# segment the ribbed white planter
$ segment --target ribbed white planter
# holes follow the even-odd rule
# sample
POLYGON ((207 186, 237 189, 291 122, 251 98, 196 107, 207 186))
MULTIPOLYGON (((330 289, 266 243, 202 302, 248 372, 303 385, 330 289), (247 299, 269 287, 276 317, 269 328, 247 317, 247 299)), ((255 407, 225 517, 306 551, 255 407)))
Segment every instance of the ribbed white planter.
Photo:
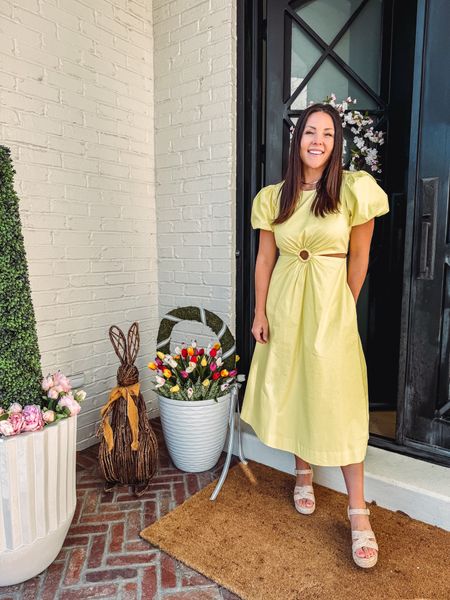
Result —
POLYGON ((43 571, 54 561, 62 546, 74 514, 76 503, 76 482, 75 478, 76 458, 76 439, 77 417, 69 417, 60 421, 37 432, 23 433, 13 437, 0 437, 0 586, 17 584, 33 577, 43 571))
POLYGON ((158 395, 161 424, 167 448, 171 458, 176 467, 186 472, 197 472, 209 470, 216 464, 224 447, 227 431, 231 394, 226 394, 217 400, 185 401, 171 399, 158 395))

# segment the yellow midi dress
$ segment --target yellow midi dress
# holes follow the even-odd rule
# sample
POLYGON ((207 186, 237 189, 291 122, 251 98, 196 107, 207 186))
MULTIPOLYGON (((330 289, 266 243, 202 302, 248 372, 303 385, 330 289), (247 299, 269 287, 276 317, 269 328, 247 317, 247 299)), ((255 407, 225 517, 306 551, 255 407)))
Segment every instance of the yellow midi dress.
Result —
POLYGON ((303 191, 292 216, 284 223, 271 226, 278 212, 278 194, 282 182, 262 188, 252 202, 251 227, 273 231, 279 255, 271 275, 266 301, 266 312, 269 328, 268 343, 256 343, 248 375, 241 415, 242 419, 251 425, 260 440, 269 446, 294 453, 309 463, 326 466, 341 466, 364 461, 369 434, 368 390, 366 364, 357 325, 356 305, 347 280, 347 262, 345 258, 325 256, 320 254, 347 253, 351 228, 390 211, 387 196, 371 175, 363 171, 343 171, 339 212, 316 218, 310 209, 316 191, 303 191))

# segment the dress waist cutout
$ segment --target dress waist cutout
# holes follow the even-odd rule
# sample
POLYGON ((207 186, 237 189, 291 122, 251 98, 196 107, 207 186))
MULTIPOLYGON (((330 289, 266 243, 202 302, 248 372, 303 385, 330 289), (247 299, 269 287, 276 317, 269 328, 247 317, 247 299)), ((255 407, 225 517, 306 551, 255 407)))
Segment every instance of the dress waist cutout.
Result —
POLYGON ((338 258, 346 258, 348 254, 344 253, 314 253, 310 251, 310 250, 306 248, 302 248, 297 252, 289 252, 280 250, 280 256, 297 256, 303 260, 309 260, 312 256, 316 257, 323 256, 338 258))

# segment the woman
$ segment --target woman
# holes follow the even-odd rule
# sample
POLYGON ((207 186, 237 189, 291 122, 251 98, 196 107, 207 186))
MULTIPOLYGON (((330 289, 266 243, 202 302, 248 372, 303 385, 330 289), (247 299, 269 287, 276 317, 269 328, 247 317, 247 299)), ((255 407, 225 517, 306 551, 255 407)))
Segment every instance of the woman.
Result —
POLYGON ((311 514, 315 508, 310 463, 326 466, 341 466, 349 497, 347 513, 352 529, 352 550, 355 563, 362 567, 372 567, 378 559, 378 547, 369 522, 363 491, 363 466, 369 435, 368 391, 366 365, 357 325, 356 303, 366 275, 375 217, 389 212, 387 197, 371 175, 363 171, 351 172, 342 170, 343 131, 339 113, 328 104, 313 104, 303 112, 296 125, 291 143, 288 168, 283 182, 262 188, 254 199, 251 218, 252 227, 261 229, 255 272, 256 302, 252 332, 257 342, 250 367, 241 415, 265 444, 294 453, 297 477, 293 502, 300 513, 311 514), (348 268, 346 259, 347 249, 349 253, 348 268))

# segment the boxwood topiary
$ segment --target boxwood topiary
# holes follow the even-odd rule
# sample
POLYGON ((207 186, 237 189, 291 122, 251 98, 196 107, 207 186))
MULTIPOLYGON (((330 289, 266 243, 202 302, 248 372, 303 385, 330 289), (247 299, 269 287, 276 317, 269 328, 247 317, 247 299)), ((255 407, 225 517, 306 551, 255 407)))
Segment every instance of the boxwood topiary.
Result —
POLYGON ((19 201, 13 185, 15 171, 12 162, 9 148, 0 145, 0 407, 7 409, 11 403, 18 402, 22 404, 41 404, 41 368, 35 318, 30 289, 27 263, 19 211, 19 201))

